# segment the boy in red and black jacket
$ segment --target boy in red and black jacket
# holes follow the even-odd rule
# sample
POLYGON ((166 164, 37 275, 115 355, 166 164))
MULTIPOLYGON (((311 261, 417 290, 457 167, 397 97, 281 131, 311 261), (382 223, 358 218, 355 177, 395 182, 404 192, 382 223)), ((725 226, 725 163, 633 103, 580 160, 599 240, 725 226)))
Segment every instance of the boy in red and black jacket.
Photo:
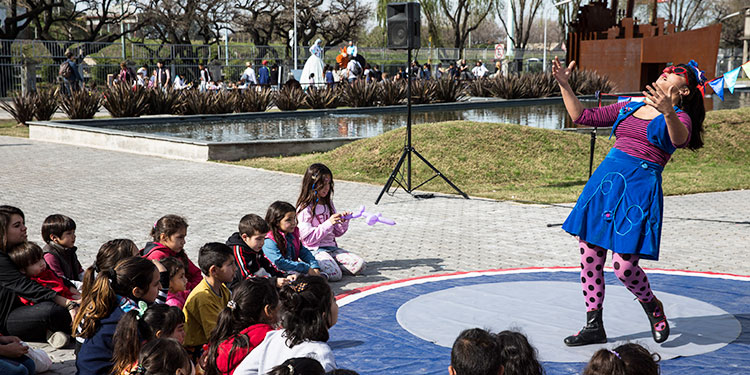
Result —
POLYGON ((273 284, 280 288, 284 285, 296 279, 296 275, 291 275, 287 276, 284 272, 276 268, 274 264, 265 256, 262 250, 266 234, 270 229, 264 219, 257 215, 253 214, 248 214, 243 217, 240 222, 238 228, 238 232, 233 233, 225 243, 232 248, 235 261, 237 266, 235 275, 232 281, 228 286, 231 291, 241 280, 252 277, 270 277, 273 284))

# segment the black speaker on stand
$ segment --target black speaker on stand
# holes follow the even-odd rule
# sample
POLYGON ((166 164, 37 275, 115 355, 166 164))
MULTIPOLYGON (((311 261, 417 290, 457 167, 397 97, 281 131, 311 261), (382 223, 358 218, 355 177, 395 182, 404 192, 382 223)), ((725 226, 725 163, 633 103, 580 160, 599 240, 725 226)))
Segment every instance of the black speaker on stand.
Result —
POLYGON ((407 49, 406 71, 407 91, 407 112, 406 139, 403 151, 397 163, 390 176, 375 202, 376 206, 385 192, 389 190, 394 182, 405 191, 410 194, 417 189, 436 177, 440 177, 466 199, 470 198, 456 186, 435 167, 428 161, 412 146, 411 127, 412 121, 411 104, 412 100, 411 89, 412 72, 410 67, 412 61, 411 52, 414 48, 420 48, 421 23, 420 4, 416 2, 392 3, 387 5, 387 48, 392 49, 407 49), (416 186, 412 186, 411 177, 411 158, 413 153, 415 155, 434 171, 435 175, 416 186), (401 168, 406 160, 406 166, 405 177, 401 172, 401 168))

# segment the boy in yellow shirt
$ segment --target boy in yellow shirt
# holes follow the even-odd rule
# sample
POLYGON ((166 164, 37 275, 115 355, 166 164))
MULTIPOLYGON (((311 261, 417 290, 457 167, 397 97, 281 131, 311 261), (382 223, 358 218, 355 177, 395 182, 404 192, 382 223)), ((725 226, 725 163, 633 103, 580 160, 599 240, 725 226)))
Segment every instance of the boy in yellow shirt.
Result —
POLYGON ((204 275, 204 280, 194 288, 186 300, 183 310, 185 317, 185 323, 184 328, 185 332, 184 345, 194 359, 200 358, 202 346, 207 343, 211 332, 216 325, 219 313, 226 307, 231 298, 230 292, 225 284, 232 281, 236 268, 231 248, 224 244, 216 242, 204 244, 199 251, 199 267, 204 275))

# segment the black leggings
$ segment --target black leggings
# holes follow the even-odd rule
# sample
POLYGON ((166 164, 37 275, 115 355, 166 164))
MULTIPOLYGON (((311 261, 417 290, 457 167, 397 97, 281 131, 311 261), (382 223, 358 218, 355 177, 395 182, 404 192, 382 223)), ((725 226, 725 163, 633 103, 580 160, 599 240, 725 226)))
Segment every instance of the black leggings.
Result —
POLYGON ((61 331, 71 334, 71 318, 67 309, 52 302, 47 301, 30 306, 23 305, 15 308, 9 314, 6 323, 6 329, 9 335, 18 336, 21 340, 31 342, 45 342, 48 330, 52 332, 61 331))

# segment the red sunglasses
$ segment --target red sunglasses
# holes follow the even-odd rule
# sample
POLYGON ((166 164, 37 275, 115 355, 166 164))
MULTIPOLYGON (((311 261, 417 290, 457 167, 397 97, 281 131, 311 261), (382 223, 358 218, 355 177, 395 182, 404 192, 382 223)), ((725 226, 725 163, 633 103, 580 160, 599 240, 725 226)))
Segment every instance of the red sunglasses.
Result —
POLYGON ((669 66, 669 67, 664 68, 663 73, 671 74, 670 73, 674 74, 681 75, 685 78, 687 84, 689 81, 687 68, 680 66, 669 66))

